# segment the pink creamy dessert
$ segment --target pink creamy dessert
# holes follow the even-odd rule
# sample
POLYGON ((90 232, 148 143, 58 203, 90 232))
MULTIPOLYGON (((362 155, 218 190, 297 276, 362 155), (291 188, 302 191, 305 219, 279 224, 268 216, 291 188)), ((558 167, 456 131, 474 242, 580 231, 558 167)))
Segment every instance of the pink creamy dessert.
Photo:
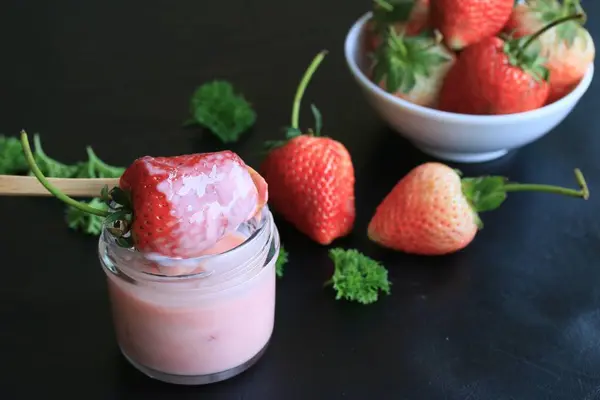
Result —
MULTIPOLYGON (((266 267, 249 277, 249 281, 241 280, 233 287, 221 290, 210 290, 212 276, 191 279, 178 290, 162 291, 155 287, 137 286, 109 274, 108 284, 112 307, 114 323, 119 344, 125 355, 135 363, 160 372, 177 375, 205 375, 217 373, 238 367, 257 355, 267 344, 273 331, 275 300, 274 258, 266 267)), ((222 239, 210 252, 220 253, 241 244, 246 238, 237 235, 232 235, 222 239)), ((214 275, 215 285, 222 284, 222 272, 230 272, 241 264, 240 254, 221 264, 222 271, 214 275)))

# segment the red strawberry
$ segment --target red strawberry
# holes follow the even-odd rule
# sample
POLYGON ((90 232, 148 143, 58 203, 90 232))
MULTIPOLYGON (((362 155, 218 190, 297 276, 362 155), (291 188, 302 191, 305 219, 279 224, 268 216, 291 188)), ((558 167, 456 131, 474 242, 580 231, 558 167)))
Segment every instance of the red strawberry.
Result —
POLYGON ((437 106, 440 92, 446 75, 455 62, 455 55, 442 44, 438 38, 432 35, 408 36, 399 36, 391 29, 386 37, 387 41, 377 49, 373 58, 372 73, 372 80, 382 88, 398 97, 425 107, 433 107, 437 106))
POLYGON ((120 180, 120 189, 129 193, 134 214, 131 230, 136 249, 144 253, 153 253, 165 257, 188 258, 200 256, 226 234, 235 231, 239 225, 253 217, 266 198, 266 194, 259 195, 252 176, 243 160, 236 154, 230 151, 156 158, 147 156, 136 160, 124 173, 120 180))
POLYGON ((549 92, 548 71, 544 65, 544 59, 539 56, 539 36, 555 26, 581 16, 577 14, 554 21, 533 35, 505 41, 497 37, 490 37, 470 46, 463 51, 454 67, 449 73, 442 89, 439 108, 445 111, 468 114, 508 114, 529 111, 542 107, 547 101, 549 92))
POLYGON ((567 195, 587 199, 590 195, 580 170, 574 170, 582 190, 576 190, 546 185, 534 185, 510 183, 503 177, 461 178, 456 170, 439 163, 427 163, 416 167, 400 180, 378 207, 368 226, 368 235, 370 239, 384 247, 408 253, 424 255, 441 255, 455 252, 464 248, 473 240, 477 232, 482 226, 478 213, 495 209, 500 206, 505 199, 508 192, 530 190, 567 195))
POLYGON ((347 235, 352 229, 355 218, 354 187, 355 179, 351 156, 343 144, 330 138, 320 136, 320 115, 313 106, 317 125, 315 132, 301 133, 298 128, 298 117, 301 98, 307 83, 327 52, 321 52, 314 60, 306 72, 296 93, 291 130, 288 134, 289 141, 273 144, 277 146, 269 152, 262 164, 260 170, 269 186, 269 203, 276 212, 313 240, 325 246, 337 238, 347 235))
MULTIPOLYGON (((563 97, 574 89, 579 83, 595 59, 595 47, 594 42, 588 31, 583 27, 580 21, 568 21, 547 31, 538 38, 541 44, 541 56, 546 59, 545 65, 550 73, 550 92, 548 103, 553 102, 563 97)), ((567 15, 583 11, 578 0, 559 2, 555 0, 532 0, 516 6, 504 30, 513 37, 520 37, 534 33, 553 21, 567 15)))
POLYGON ((457 62, 453 68, 448 74, 441 91, 439 109, 455 113, 488 115, 517 113, 537 109, 544 105, 547 99, 549 91, 549 86, 547 82, 547 72, 542 64, 543 60, 538 57, 532 58, 519 56, 522 48, 512 44, 507 45, 502 39, 495 37, 489 37, 467 48, 461 53, 457 62))
POLYGON ((376 50, 382 42, 382 31, 386 32, 392 26, 394 30, 397 34, 410 35, 417 35, 421 33, 429 27, 429 4, 430 0, 393 0, 389 1, 381 0, 375 0, 373 7, 373 18, 367 22, 365 35, 366 45, 366 51, 371 52, 376 50))
POLYGON ((454 50, 459 50, 486 38, 495 35, 501 31, 509 17, 514 4, 514 0, 436 0, 431 2, 431 24, 440 31, 449 47, 454 50))

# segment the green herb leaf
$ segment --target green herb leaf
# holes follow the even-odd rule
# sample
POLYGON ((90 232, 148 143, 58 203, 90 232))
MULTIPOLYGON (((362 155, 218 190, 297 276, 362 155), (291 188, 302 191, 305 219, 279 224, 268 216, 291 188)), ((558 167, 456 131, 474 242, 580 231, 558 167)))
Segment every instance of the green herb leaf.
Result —
POLYGON ((190 109, 194 121, 198 124, 208 129, 224 143, 229 143, 237 141, 243 133, 253 126, 256 120, 256 113, 243 96, 235 94, 233 86, 229 82, 216 80, 198 87, 191 98, 190 109))
POLYGON ((79 169, 79 165, 70 165, 64 164, 50 157, 44 152, 39 134, 34 134, 33 140, 34 144, 34 158, 39 168, 46 177, 63 178, 72 178, 77 176, 79 169))
POLYGON ((391 284, 388 279, 388 272, 384 267, 374 260, 353 249, 351 250, 346 250, 339 248, 334 248, 329 251, 329 255, 334 264, 335 270, 331 279, 325 285, 331 284, 336 292, 336 300, 343 299, 350 301, 354 301, 363 304, 370 304, 376 302, 379 298, 380 293, 390 294, 390 288, 391 284))
MULTIPOLYGON (((94 236, 99 236, 102 231, 103 223, 104 218, 84 212, 69 205, 66 210, 66 220, 69 228, 94 236)), ((108 210, 108 206, 100 198, 95 198, 87 203, 89 206, 104 210, 108 210)))
POLYGON ((284 248, 281 244, 278 257, 276 261, 276 273, 278 277, 282 277, 283 275, 284 267, 286 263, 287 265, 288 259, 288 253, 284 248))
POLYGON ((23 149, 19 139, 15 137, 7 137, 3 135, 0 135, 0 174, 7 175, 12 175, 21 174, 27 172, 29 168, 24 156, 23 149))
POLYGON ((91 146, 87 146, 86 150, 88 158, 87 162, 79 164, 79 169, 77 175, 78 178, 119 178, 124 172, 126 168, 108 165, 96 155, 91 146))

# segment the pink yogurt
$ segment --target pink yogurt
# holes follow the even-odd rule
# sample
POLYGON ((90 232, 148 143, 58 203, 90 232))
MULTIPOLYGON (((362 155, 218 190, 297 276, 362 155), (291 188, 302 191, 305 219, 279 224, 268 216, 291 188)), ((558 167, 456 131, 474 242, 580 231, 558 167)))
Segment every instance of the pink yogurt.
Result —
POLYGON ((260 217, 255 219, 254 235, 247 239, 252 232, 240 232, 225 236, 192 265, 187 261, 186 268, 177 270, 203 271, 203 273, 187 276, 154 276, 144 272, 156 272, 155 268, 136 253, 110 245, 106 236, 101 239, 100 252, 108 279, 108 286, 116 335, 121 350, 136 367, 149 375, 168 382, 181 383, 177 376, 191 377, 185 383, 208 383, 216 380, 211 375, 241 369, 267 346, 273 330, 275 305, 275 264, 279 248, 279 237, 267 206, 260 217))

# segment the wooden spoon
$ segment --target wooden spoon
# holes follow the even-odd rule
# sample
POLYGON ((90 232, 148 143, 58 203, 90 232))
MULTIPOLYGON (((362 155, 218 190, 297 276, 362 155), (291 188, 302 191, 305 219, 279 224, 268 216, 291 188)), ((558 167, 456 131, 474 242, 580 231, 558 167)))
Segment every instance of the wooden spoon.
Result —
MULTIPOLYGON (((68 196, 75 197, 99 197, 103 187, 107 185, 109 190, 119 185, 119 178, 94 178, 90 179, 86 178, 47 178, 49 182, 55 186, 68 196)), ((33 176, 0 175, 0 196, 52 196, 52 194, 33 176)))

